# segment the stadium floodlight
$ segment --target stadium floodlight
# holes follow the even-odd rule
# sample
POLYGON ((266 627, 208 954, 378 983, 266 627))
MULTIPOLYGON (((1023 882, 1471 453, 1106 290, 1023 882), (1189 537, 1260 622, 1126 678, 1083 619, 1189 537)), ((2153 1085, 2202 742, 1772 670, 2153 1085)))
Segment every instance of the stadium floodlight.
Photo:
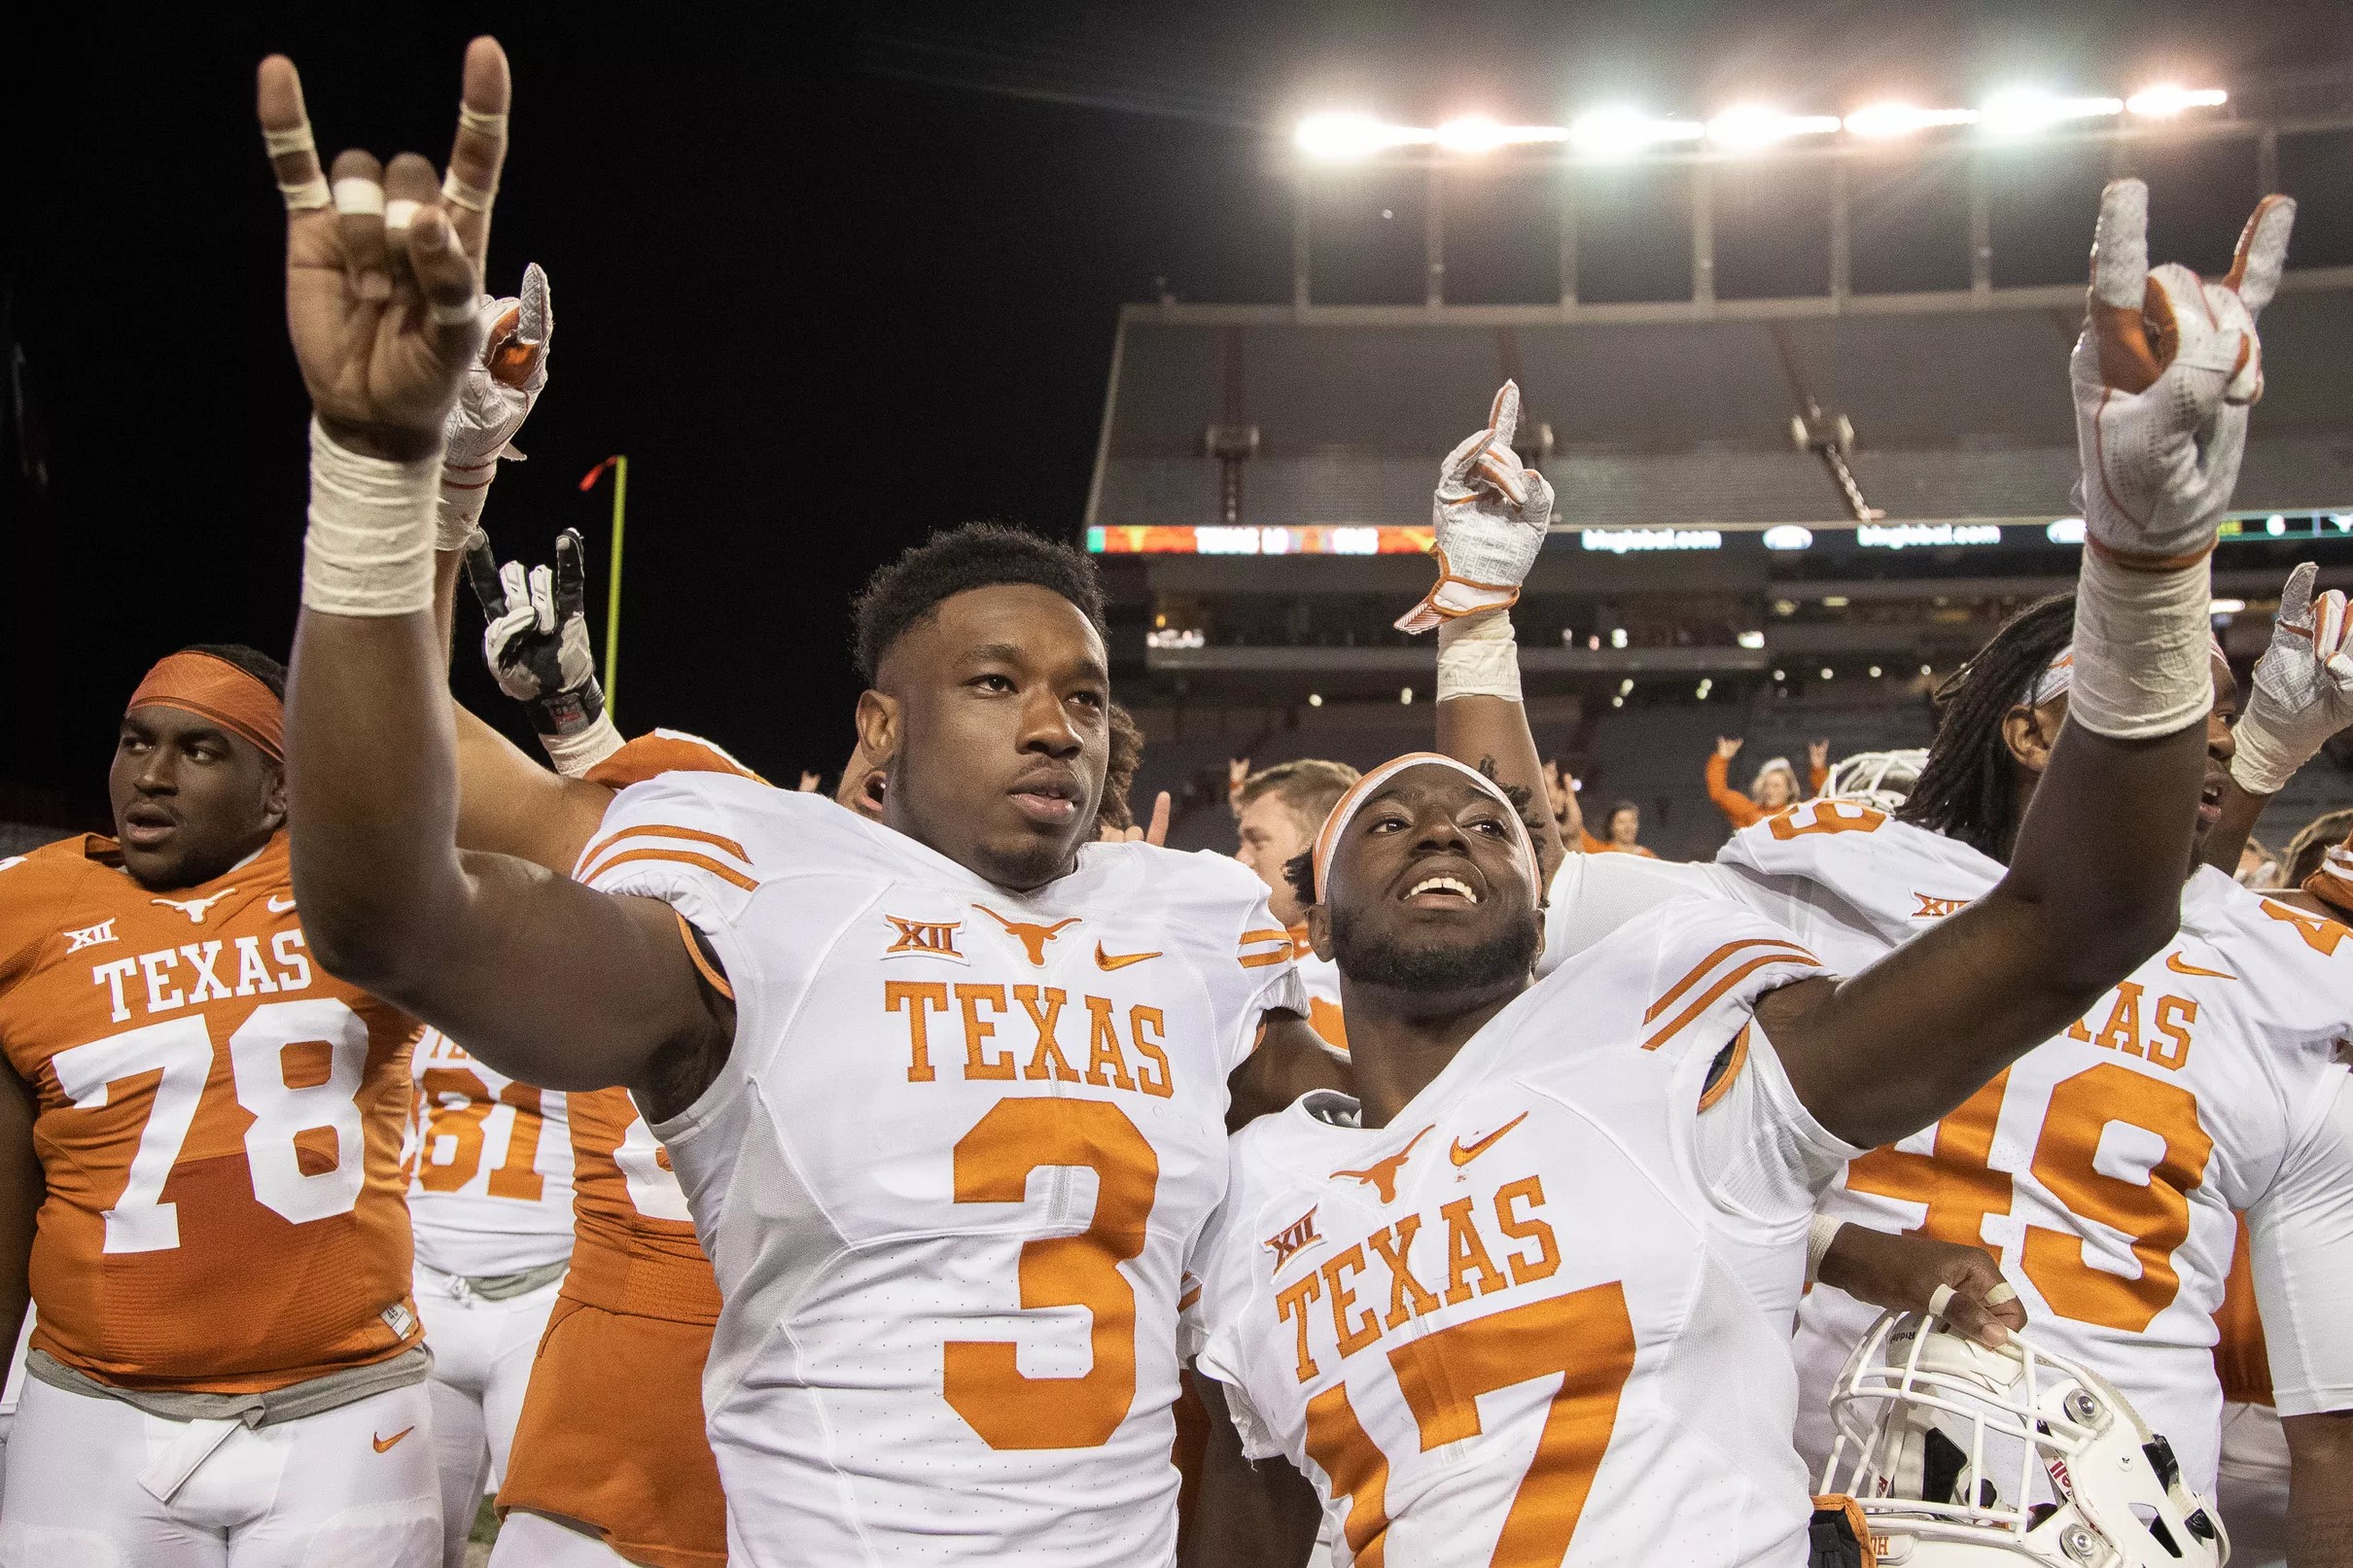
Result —
POLYGON ((2247 605, 2246 600, 2233 598, 2215 598, 2210 601, 2209 614, 2215 616, 2230 616, 2245 611, 2247 605))
POLYGON ((1910 134, 1925 129, 1974 123, 1979 118, 1977 111, 1966 109, 1922 109, 1903 103, 1889 102, 1866 106, 1844 117, 1843 123, 1849 134, 1866 139, 1886 139, 1910 134))
POLYGON ((1444 151, 1474 156, 1486 154, 1504 146, 1554 143, 1567 140, 1568 132, 1564 127, 1544 125, 1505 125, 1487 116, 1463 116, 1443 122, 1434 133, 1435 144, 1444 151))
POLYGON ((1629 157, 1658 144, 1697 140, 1705 134, 1705 126, 1697 121, 1656 118, 1627 106, 1594 110, 1578 117, 1567 128, 1566 140, 1578 153, 1594 158, 1629 157))
POLYGON ((1396 147, 1431 144, 1438 133, 1425 128, 1392 124, 1361 113, 1336 112, 1309 115, 1299 122, 1294 133, 1294 143, 1307 157, 1323 161, 1358 161, 1396 147))
POLYGON ((2219 107, 2228 102, 2228 93, 2220 88, 2187 89, 2173 85, 2161 85, 2143 89, 2125 100, 2125 111, 2139 117, 2171 117, 2189 109, 2219 107))
POLYGON ((1786 114, 1762 105, 1742 104, 1727 109, 1708 121, 1704 129, 1709 140, 1725 150, 1735 152, 1757 151, 1795 137, 1834 133, 1842 127, 1838 117, 1786 114))
POLYGON ((1738 646, 1744 649, 1762 649, 1765 645, 1765 636, 1762 630, 1742 630, 1738 633, 1736 640, 1738 646))
POLYGON ((2111 97, 2067 97, 2033 89, 2015 89, 1994 94, 1980 108, 1979 124, 1985 132, 2002 137, 2031 134, 2070 120, 2115 116, 2124 112, 2125 101, 2111 97))

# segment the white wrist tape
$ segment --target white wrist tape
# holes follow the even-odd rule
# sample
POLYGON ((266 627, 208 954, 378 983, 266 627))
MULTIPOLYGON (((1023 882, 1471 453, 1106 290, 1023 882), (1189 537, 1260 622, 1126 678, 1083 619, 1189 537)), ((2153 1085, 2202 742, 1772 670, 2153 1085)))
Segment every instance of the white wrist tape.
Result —
POLYGON ((1809 1223, 1805 1279, 1809 1287, 1817 1281, 1821 1263, 1844 1223, 1833 1217, 1817 1213, 1809 1223))
POLYGON ((543 734, 539 737, 559 774, 573 778, 582 777, 600 762, 621 748, 624 743, 609 716, 601 714, 592 724, 571 736, 543 734))
POLYGON ((439 453, 407 463, 362 457, 334 443, 314 418, 311 426, 312 486, 301 598, 305 609, 357 617, 384 617, 432 610, 434 590, 435 502, 441 463, 439 453))
POLYGON ((2207 561, 2171 571, 2141 571, 2122 566, 2087 547, 2082 558, 2075 612, 2069 719, 2095 733, 2115 739, 2140 739, 2174 733, 2203 718, 2213 705, 2210 634, 2211 575, 2207 561))
POLYGON ((444 463, 439 471, 436 507, 437 548, 442 551, 461 551, 467 548, 477 527, 486 500, 486 493, 498 466, 495 461, 475 470, 455 468, 444 463))
POLYGON ((1522 701, 1518 653, 1508 610, 1498 610, 1441 620, 1438 625, 1437 699, 1442 702, 1452 698, 1478 695, 1495 696, 1516 704, 1522 701))

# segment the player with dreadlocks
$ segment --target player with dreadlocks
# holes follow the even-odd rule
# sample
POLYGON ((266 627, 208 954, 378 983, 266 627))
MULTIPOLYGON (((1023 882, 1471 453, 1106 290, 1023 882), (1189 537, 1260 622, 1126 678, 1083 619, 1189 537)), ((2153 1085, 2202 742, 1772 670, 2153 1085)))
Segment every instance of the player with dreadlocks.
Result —
MULTIPOLYGON (((2225 810, 2239 795, 2266 796, 2339 725, 2348 682, 2342 595, 2312 596, 2309 567, 2292 575, 2245 720, 2231 728, 2237 689, 2220 650, 2199 631, 2212 686, 2194 855, 2185 859, 2179 936, 2060 1031, 1921 1134, 1853 1159, 1824 1198, 1813 1239, 1823 1281, 1800 1310, 1801 1450, 1818 1462, 1831 1446, 1825 1396, 1875 1312, 1836 1285, 1876 1230, 1990 1249, 2048 1344, 2106 1376, 2170 1445, 2190 1487, 2211 1496, 2216 1483, 2222 1394, 2211 1354, 2241 1213, 2247 1217, 2256 1290, 2295 1470, 2292 1531, 2324 1562, 2353 1564, 2353 1344, 2316 1305, 2353 1291, 2353 1095, 2333 1045, 2353 1031, 2353 953, 2344 927, 2240 888, 2211 861, 2235 858, 2248 815, 2225 810)), ((2082 639, 2103 625, 2082 595, 2046 600, 2017 614, 1937 695, 1938 735, 1916 785, 1895 817, 1858 802, 1817 799, 1738 832, 1709 866, 1665 868, 1573 855, 1554 887, 1547 962, 1559 962, 1624 923, 1634 911, 1691 891, 1738 900, 1773 917, 1835 968, 1854 971, 1984 900, 2006 875, 2062 730, 2086 704, 2082 639)), ((2115 506, 2121 447, 2107 422, 2121 402, 2099 304, 2075 365, 2087 472, 2105 463, 2092 509, 2115 506)), ((2181 464, 2183 510, 2225 507, 2245 425, 2226 398, 2181 464)), ((2153 274, 2229 310, 2230 285, 2206 285, 2167 267, 2153 274)), ((2259 209, 2232 278, 2247 279, 2246 248, 2267 219, 2259 209)))

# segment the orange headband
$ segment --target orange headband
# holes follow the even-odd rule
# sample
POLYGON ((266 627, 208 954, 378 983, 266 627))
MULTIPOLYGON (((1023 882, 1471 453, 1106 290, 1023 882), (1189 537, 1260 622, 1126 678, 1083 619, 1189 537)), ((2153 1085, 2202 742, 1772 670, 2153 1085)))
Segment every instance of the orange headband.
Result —
POLYGON ((203 717, 248 740, 276 762, 284 759, 284 711, 281 699, 259 679, 218 655, 184 650, 164 657, 149 671, 127 704, 127 711, 149 706, 172 707, 203 717))

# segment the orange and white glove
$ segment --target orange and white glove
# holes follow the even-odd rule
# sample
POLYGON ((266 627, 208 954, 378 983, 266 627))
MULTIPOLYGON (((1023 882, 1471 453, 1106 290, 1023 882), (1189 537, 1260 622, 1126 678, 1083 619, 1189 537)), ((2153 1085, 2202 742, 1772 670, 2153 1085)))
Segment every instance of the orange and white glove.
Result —
POLYGON ((2348 651, 2349 621, 2346 595, 2338 589, 2313 596, 2317 566, 2307 561, 2294 569, 2283 589, 2269 646, 2254 670, 2251 697, 2234 729, 2236 748, 2230 775, 2243 790, 2254 795, 2272 795, 2338 731, 2353 723, 2353 651, 2348 651))
POLYGON ((2069 721, 2105 737, 2127 740, 2169 735, 2201 721, 2212 706, 2208 560, 2243 457, 2249 408, 2262 391, 2262 353, 2254 319, 2277 288, 2295 209, 2285 197, 2265 197, 2245 226, 2230 274, 2211 285, 2178 264, 2148 266, 2146 187, 2138 180, 2119 180, 2104 189, 2097 225, 2086 325, 2070 359, 2087 533, 2076 601, 2069 721))
POLYGON ((478 523, 499 460, 524 461, 524 454, 510 444, 545 386, 553 319, 547 276, 538 263, 525 268, 518 297, 482 298, 481 318, 491 324, 479 362, 468 367, 445 422, 445 441, 437 516, 437 549, 463 550, 478 523))
POLYGON ((2136 179, 2113 181, 2103 192, 2094 243, 2088 318, 2070 363, 2083 477, 2083 512, 2090 545, 2125 565, 2150 570, 2188 564, 2210 551, 2244 456, 2248 410, 2263 393, 2263 366, 2255 319, 2278 287, 2295 211, 2293 199, 2272 194, 2261 202, 2242 232, 2230 272, 2221 282, 2206 282, 2178 262, 2149 267, 2147 244, 2148 188, 2136 179))
POLYGON ((1488 427, 1461 442, 1443 463, 1432 507, 1439 579, 1422 601, 1394 624, 1401 630, 1418 634, 1452 618, 1511 607, 1544 540, 1554 505, 1553 490, 1540 471, 1523 465, 1512 448, 1522 401, 1516 382, 1506 381, 1493 401, 1488 427))

